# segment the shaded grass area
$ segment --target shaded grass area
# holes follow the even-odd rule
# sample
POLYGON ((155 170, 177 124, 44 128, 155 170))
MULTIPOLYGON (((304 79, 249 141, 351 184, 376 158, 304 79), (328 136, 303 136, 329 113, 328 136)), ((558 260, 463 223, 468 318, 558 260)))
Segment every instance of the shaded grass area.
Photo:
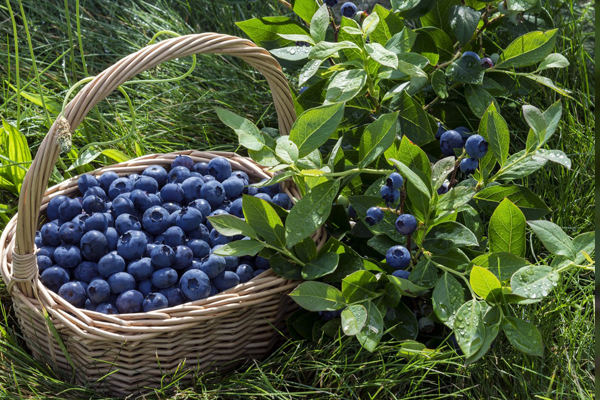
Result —
MULTIPOLYGON (((166 387, 155 394, 160 398, 216 399, 221 398, 284 399, 435 399, 439 398, 548 399, 594 398, 595 353, 593 273, 569 272, 548 301, 517 310, 519 316, 539 325, 546 344, 545 358, 539 359, 517 353, 503 337, 498 339, 490 354, 477 364, 466 368, 458 357, 448 359, 402 358, 391 341, 369 355, 355 343, 346 340, 313 344, 289 341, 264 362, 250 362, 227 374, 209 373, 199 378, 191 388, 166 387)), ((0 114, 26 134, 34 153, 56 112, 69 86, 86 76, 96 74, 124 56, 144 46, 157 31, 172 30, 182 34, 207 31, 240 34, 233 23, 253 16, 274 15, 279 6, 277 1, 160 0, 156 1, 81 1, 78 27, 75 1, 69 1, 68 13, 63 1, 23 1, 39 78, 38 85, 18 1, 11 1, 19 42, 19 78, 17 82, 13 26, 5 3, 0 5, 0 73, 2 84, 0 114), (14 94, 17 84, 27 92, 44 96, 48 111, 14 94)), ((222 103, 264 126, 277 126, 264 79, 258 73, 233 58, 201 56, 191 77, 177 82, 130 86, 126 89, 134 102, 137 123, 135 135, 111 146, 133 157, 141 154, 187 148, 236 150, 235 135, 219 123, 212 107, 222 103)), ((556 49, 571 61, 571 67, 551 72, 559 83, 572 91, 573 100, 563 98, 563 120, 549 147, 564 150, 574 163, 571 171, 551 164, 525 182, 551 206, 553 220, 572 235, 593 229, 595 170, 594 14, 593 2, 553 1, 547 4, 557 27, 563 29, 556 49)), ((6 311, 0 329, 0 398, 35 398, 78 399, 102 396, 71 384, 46 365, 33 360, 25 348, 10 312, 10 298, 2 287, 0 301, 6 311)), ((125 138, 132 122, 124 97, 117 92, 90 114, 74 136, 76 146, 125 138)), ((191 66, 191 58, 172 61, 142 75, 138 79, 164 79, 183 75, 191 66)), ((558 99, 552 92, 543 89, 519 100, 544 109, 558 99)), ((513 132, 523 139, 527 133, 517 110, 503 110, 513 132)), ((0 191, 0 203, 15 205, 15 196, 0 191)), ((535 256, 544 258, 543 248, 534 242, 535 256)), ((102 155, 95 161, 100 165, 114 162, 102 155)), ((67 167, 74 159, 62 157, 67 167)))

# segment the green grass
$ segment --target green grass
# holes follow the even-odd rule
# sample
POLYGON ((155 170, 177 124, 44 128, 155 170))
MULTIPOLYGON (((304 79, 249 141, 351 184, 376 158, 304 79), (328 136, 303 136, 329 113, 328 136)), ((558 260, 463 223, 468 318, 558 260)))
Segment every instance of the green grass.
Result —
MULTIPOLYGON (((595 397, 594 273, 569 271, 548 301, 518 310, 521 316, 539 326, 547 347, 543 360, 519 354, 501 337, 488 356, 476 364, 466 368, 458 357, 440 360, 399 357, 395 343, 386 343, 371 355, 348 340, 313 344, 288 340, 264 362, 250 362, 228 374, 209 373, 199 378, 191 388, 166 387, 155 394, 160 398, 214 399, 219 398, 285 399, 435 399, 440 398, 495 399, 586 399, 595 397)), ((18 1, 11 1, 19 41, 18 56, 14 45, 13 27, 6 3, 0 4, 0 63, 1 91, 0 116, 14 124, 25 134, 34 153, 56 114, 17 96, 9 84, 33 94, 42 95, 47 106, 60 105, 69 86, 86 76, 96 74, 120 58, 144 46, 159 30, 171 30, 182 34, 209 31, 241 35, 233 23, 254 16, 273 15, 279 7, 277 1, 158 0, 154 1, 122 0, 118 2, 82 1, 78 28, 75 1, 69 1, 68 13, 62 0, 24 0, 25 21, 20 11, 18 1), (28 42, 24 22, 32 39, 28 42)), ((133 100, 137 120, 134 137, 125 139, 132 122, 124 97, 116 92, 91 113, 74 136, 77 149, 91 142, 121 140, 113 147, 133 157, 140 153, 165 152, 179 148, 236 150, 235 136, 218 122, 212 106, 225 104, 263 126, 277 126, 265 82, 259 74, 235 59, 203 55, 190 78, 174 83, 144 84, 125 88, 133 100)), ((563 99, 563 117, 558 133, 548 147, 564 150, 573 161, 572 171, 553 165, 524 182, 547 202, 553 211, 552 219, 572 235, 592 229, 595 204, 595 123, 594 4, 566 0, 547 3, 555 25, 563 30, 556 49, 571 61, 571 67, 553 72, 552 78, 571 90, 573 99, 563 99)), ((0 300, 5 312, 1 326, 0 361, 0 398, 80 399, 103 396, 71 384, 49 367, 34 360, 24 348, 5 288, 1 287, 0 300)), ((142 75, 138 79, 163 79, 183 75, 191 66, 191 57, 166 64, 142 75)), ((544 109, 558 98, 552 92, 544 90, 519 100, 544 109)), ((526 131, 518 110, 502 110, 518 137, 525 138, 526 131)), ((0 190, 0 204, 16 205, 15 195, 0 190)), ((535 256, 545 258, 542 248, 534 242, 535 256)), ((113 160, 100 156, 95 162, 110 164, 113 160)), ((65 166, 74 160, 63 156, 65 166)))

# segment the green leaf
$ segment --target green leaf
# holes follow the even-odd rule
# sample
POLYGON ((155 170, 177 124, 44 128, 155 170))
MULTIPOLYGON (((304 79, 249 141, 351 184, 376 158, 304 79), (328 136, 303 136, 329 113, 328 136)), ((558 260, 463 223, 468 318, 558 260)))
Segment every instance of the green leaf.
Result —
POLYGON ((559 94, 566 97, 573 99, 570 95, 571 91, 562 88, 557 86, 555 82, 551 79, 547 77, 542 76, 528 73, 519 73, 518 76, 522 76, 535 82, 545 86, 553 90, 559 94))
POLYGON ((299 259, 305 263, 307 263, 312 259, 316 258, 317 254, 317 248, 315 242, 309 236, 294 246, 294 251, 296 255, 299 259))
POLYGON ((489 146, 498 162, 502 166, 506 162, 509 153, 510 135, 506 121, 502 117, 495 109, 496 108, 491 106, 486 112, 487 116, 487 139, 489 143, 489 146))
POLYGON ((314 45, 315 43, 311 36, 302 34, 277 34, 282 38, 288 40, 292 42, 300 42, 298 41, 306 42, 310 44, 314 45))
POLYGON ((472 265, 487 269, 491 272, 501 281, 508 281, 513 275, 513 274, 522 268, 530 265, 526 260, 513 254, 505 252, 500 252, 496 253, 487 253, 477 257, 470 261, 472 265))
POLYGON ((222 108, 215 107, 215 109, 219 118, 224 124, 233 129, 237 136, 240 144, 241 145, 251 150, 260 151, 265 145, 265 141, 264 134, 250 121, 237 115, 230 111, 222 108))
POLYGON ((509 11, 518 12, 530 11, 532 13, 541 12, 541 0, 507 0, 507 8, 509 11))
POLYGON ((233 256, 237 257, 246 256, 254 256, 264 248, 264 244, 258 241, 252 240, 238 240, 226 244, 213 251, 214 254, 222 256, 233 256))
POLYGON ((409 276, 409 280, 413 283, 419 286, 426 288, 431 288, 435 286, 437 282, 438 278, 438 270, 436 266, 429 260, 424 259, 417 264, 409 276))
POLYGON ((395 53, 384 48, 381 44, 377 43, 370 43, 365 45, 365 49, 371 58, 380 64, 384 66, 390 67, 394 69, 398 67, 398 58, 395 53))
POLYGON ((507 252, 522 257, 525 255, 526 245, 525 228, 526 230, 526 219, 522 212, 508 199, 504 199, 496 209, 490 220, 488 233, 490 250, 492 252, 507 252))
POLYGON ((395 34, 386 42, 385 47, 386 49, 391 51, 396 54, 406 53, 410 51, 416 39, 417 35, 414 31, 407 27, 404 27, 401 32, 395 34))
POLYGON ((475 293, 484 299, 486 299, 491 292, 497 289, 501 289, 501 284, 497 277, 491 272, 487 269, 478 266, 474 266, 470 273, 470 283, 475 293))
POLYGON ((431 258, 432 261, 445 267, 458 271, 465 271, 468 266, 470 261, 466 254, 459 248, 452 247, 446 252, 436 252, 431 258))
POLYGON ((438 201, 435 206, 438 211, 443 211, 456 210, 460 207, 468 203, 473 197, 476 193, 476 189, 474 187, 462 186, 458 186, 453 188, 445 194, 440 196, 438 201))
POLYGON ((546 133, 547 128, 545 119, 541 111, 537 108, 533 106, 529 105, 523 105, 523 111, 524 119, 531 128, 530 132, 527 138, 527 149, 530 150, 537 149, 545 139, 546 133))
POLYGON ((590 256, 594 253, 595 249, 595 231, 581 234, 575 237, 572 242, 573 247, 575 251, 576 255, 574 262, 578 264, 585 262, 585 257, 582 252, 584 252, 590 256))
POLYGON ((545 32, 537 31, 527 33, 519 37, 508 46, 501 56, 499 61, 496 65, 496 68, 516 68, 529 66, 537 63, 545 59, 551 52, 555 46, 556 39, 558 35, 558 29, 554 29, 545 32))
POLYGON ((31 93, 22 90, 17 90, 17 88, 8 82, 6 82, 11 89, 22 97, 26 99, 32 103, 40 107, 44 107, 50 112, 55 114, 59 114, 62 109, 62 104, 55 100, 45 95, 42 101, 42 96, 37 94, 31 93))
POLYGON ((301 114, 294 123, 291 130, 289 138, 293 142, 298 146, 298 157, 304 157, 324 144, 335 131, 342 119, 344 111, 344 104, 338 104, 326 105, 310 109, 301 114))
POLYGON ((449 21, 451 29, 461 45, 464 45, 470 41, 474 34, 480 19, 480 13, 467 6, 458 5, 450 6, 449 15, 449 21))
POLYGON ((509 341, 517 350, 530 355, 542 357, 544 352, 544 348, 542 340, 541 334, 535 325, 517 318, 509 316, 505 316, 502 321, 502 327, 509 341))
MULTIPOLYGON (((32 159, 30 150, 25 136, 15 127, 3 119, 2 120, 2 125, 6 135, 7 133, 5 155, 13 162, 8 164, 8 175, 15 186, 18 192, 20 192, 23 181, 32 159)), ((6 160, 1 163, 6 165, 6 160)))
POLYGON ((400 134, 407 136, 415 144, 421 146, 435 140, 435 133, 438 129, 434 119, 427 113, 423 109, 421 104, 413 99, 406 92, 401 92, 393 98, 390 104, 390 108, 398 110, 399 114, 400 134))
POLYGON ((327 252, 334 252, 338 254, 340 258, 337 269, 332 274, 328 275, 322 279, 326 282, 339 282, 344 278, 356 271, 364 269, 363 264, 363 260, 358 253, 351 248, 333 237, 331 237, 319 251, 320 255, 327 252))
POLYGON ((432 181, 432 188, 437 191, 438 188, 441 187, 445 180, 454 169, 456 160, 454 156, 452 156, 439 160, 432 168, 432 175, 431 173, 432 181))
POLYGON ((448 91, 448 87, 446 83, 446 75, 440 68, 432 74, 431 79, 431 84, 434 91, 441 99, 445 99, 449 96, 448 91))
POLYGON ((327 7, 324 3, 314 14, 311 20, 310 25, 310 33, 316 44, 317 43, 324 41, 329 23, 329 12, 327 7))
POLYGON ((325 253, 312 260, 305 265, 302 270, 302 277, 307 280, 313 280, 321 277, 331 273, 337 268, 339 262, 339 258, 338 254, 334 253, 325 253))
POLYGON ((281 47, 290 43, 290 41, 280 37, 279 34, 308 34, 307 30, 298 22, 288 17, 275 16, 271 17, 253 18, 245 21, 236 22, 236 25, 256 43, 262 47, 271 43, 275 43, 281 47))
POLYGON ((365 35, 365 36, 369 36, 377 27, 380 21, 379 15, 375 12, 369 15, 362 23, 362 29, 365 35))
POLYGON ((495 101, 494 97, 481 86, 479 85, 466 85, 465 90, 465 95, 468 105, 471 110, 477 117, 481 118, 489 107, 495 101))
POLYGON ((292 3, 292 9, 296 15, 297 15, 307 23, 310 23, 315 12, 319 9, 319 3, 315 0, 294 0, 290 3, 292 3))
POLYGON ((377 3, 372 9, 371 13, 375 13, 380 17, 380 22, 369 36, 371 42, 374 42, 383 45, 395 34, 400 32, 405 27, 402 19, 394 13, 377 3))
POLYGON ((571 169, 572 163, 571 165, 571 160, 567 157, 565 153, 559 150, 553 150, 539 149, 535 152, 535 156, 541 158, 548 160, 563 166, 567 168, 567 169, 571 169))
POLYGON ((298 160, 299 154, 299 150, 295 143, 288 139, 287 137, 283 136, 278 139, 275 150, 276 155, 284 162, 288 164, 293 164, 298 160))
POLYGON ((373 122, 365 129, 361 138, 359 150, 359 168, 363 168, 370 164, 388 148, 392 145, 396 135, 396 122, 398 118, 398 113, 384 114, 375 121, 373 122))
POLYGON ((496 207, 505 199, 509 200, 521 210, 527 219, 531 219, 540 218, 551 211, 544 202, 535 194, 531 190, 524 186, 509 184, 504 185, 490 186, 477 193, 474 197, 479 207, 483 208, 483 210, 491 214, 496 207))
MULTIPOLYGON (((397 242, 403 240, 403 237, 395 230, 395 221, 397 217, 395 214, 385 212, 383 221, 373 226, 368 226, 369 231, 376 235, 383 234, 397 242)), ((375 206, 385 206, 385 204, 381 197, 378 195, 376 196, 353 196, 349 198, 351 204, 360 219, 364 221, 368 208, 375 206)))
POLYGON ((289 46, 286 47, 275 49, 270 50, 270 53, 279 59, 290 61, 302 61, 307 59, 309 54, 310 49, 305 46, 289 46))
POLYGON ((313 59, 315 60, 310 60, 305 64, 300 72, 298 79, 298 86, 304 85, 311 77, 315 75, 321 65, 325 61, 320 59, 313 59))
POLYGON ((379 343, 384 332, 383 316, 377 307, 371 302, 367 302, 366 305, 368 318, 364 327, 356 336, 359 342, 364 348, 370 352, 373 352, 379 343))
POLYGON ((557 285, 560 276, 558 272, 549 266, 531 265, 519 269, 511 278, 511 286, 513 294, 529 299, 540 299, 547 296, 557 285))
POLYGON ((557 68, 564 68, 569 66, 570 64, 566 57, 558 53, 550 54, 541 62, 536 71, 541 71, 546 69, 557 68))
POLYGON ((302 280, 301 270, 301 266, 284 257, 279 252, 269 257, 269 262, 271 267, 275 273, 287 279, 296 280, 302 280))
POLYGON ((575 258, 576 254, 572 241, 559 226, 549 221, 539 220, 537 221, 528 221, 528 224, 546 248, 547 250, 556 255, 563 255, 572 260, 575 258))
POLYGON ((450 19, 449 17, 452 6, 461 3, 457 0, 447 0, 445 1, 441 1, 429 2, 429 5, 424 1, 420 2, 426 4, 425 10, 430 10, 422 17, 420 19, 422 26, 431 26, 436 27, 448 32, 451 31, 450 19))
POLYGON ((408 340, 415 340, 419 332, 418 327, 418 322, 412 310, 411 310, 401 301, 396 307, 390 308, 384 317, 384 322, 386 329, 386 333, 388 333, 397 340, 401 341, 408 340))
POLYGON ((357 271, 343 278, 342 283, 342 293, 346 302, 353 303, 365 300, 376 296, 377 284, 377 279, 371 272, 364 270, 357 271))
POLYGON ((265 200, 251 196, 244 195, 242 208, 246 223, 253 228, 257 235, 263 238, 269 244, 283 248, 286 244, 285 239, 285 230, 281 219, 273 207, 265 200))
POLYGON ((425 182, 428 183, 431 179, 431 165, 427 154, 418 146, 413 143, 405 136, 403 136, 397 152, 397 157, 387 157, 397 159, 409 167, 425 182))
POLYGON ((83 153, 79 154, 77 158, 67 170, 70 171, 80 167, 88 164, 97 158, 102 152, 94 148, 96 147, 91 147, 86 150, 83 153))
POLYGON ((445 240, 452 242, 456 247, 473 246, 478 246, 479 244, 475 235, 470 230, 460 223, 449 221, 434 226, 426 235, 426 241, 445 240))
POLYGON ((491 307, 484 315, 485 337, 484 341, 480 349, 475 353, 466 359, 466 365, 469 365, 475 362, 484 356, 490 349, 492 344, 496 338, 500 330, 501 321, 499 319, 499 310, 495 307, 491 307), (493 321, 487 321, 490 319, 489 315, 493 313, 496 316, 493 321))
POLYGON ((496 179, 510 180, 519 179, 529 175, 546 165, 548 159, 537 155, 537 150, 535 153, 525 154, 525 149, 514 154, 508 158, 502 170, 496 175, 496 179))
POLYGON ((431 198, 431 194, 429 186, 408 166, 402 162, 394 159, 387 160, 391 162, 399 169, 400 173, 405 179, 407 183, 410 182, 415 188, 420 193, 428 198, 431 198))
POLYGON ((114 149, 107 149, 102 151, 102 155, 103 155, 117 162, 118 163, 124 162, 130 160, 130 157, 122 152, 118 150, 114 149))
POLYGON ((360 51, 361 49, 359 46, 352 42, 348 41, 344 41, 335 43, 327 42, 320 42, 315 45, 311 50, 309 56, 310 59, 318 59, 323 60, 327 58, 332 56, 339 51, 345 49, 355 49, 360 51))
POLYGON ((228 215, 223 215, 208 216, 208 218, 214 229, 216 229, 221 235, 232 237, 232 236, 241 235, 255 239, 257 238, 257 234, 247 222, 239 218, 232 215, 228 215))
POLYGON ((322 183, 313 188, 301 199, 295 204, 286 219, 285 232, 285 236, 288 248, 290 248, 315 232, 327 219, 331 210, 332 204, 337 195, 339 188, 340 182, 337 180, 322 183))
POLYGON ((473 57, 461 57, 448 66, 446 70, 446 75, 453 81, 459 83, 465 83, 481 85, 483 83, 484 71, 478 60, 473 57))
POLYGON ((302 283, 293 291, 289 295, 293 300, 303 308, 310 311, 333 311, 341 309, 346 305, 343 298, 342 294, 339 290, 332 286, 321 282, 312 281, 302 283))
POLYGON ((351 70, 347 70, 337 73, 331 80, 327 88, 325 97, 326 103, 340 103, 349 101, 358 95, 363 89, 367 81, 367 72, 363 69, 355 69, 351 70))
POLYGON ((288 171, 275 175, 271 178, 263 182, 259 182, 254 184, 249 185, 253 187, 261 188, 260 187, 270 186, 278 183, 284 181, 290 177, 295 175, 296 174, 292 171, 288 171))
POLYGON ((447 326, 452 329, 454 325, 456 314, 465 301, 465 292, 461 284, 450 274, 446 272, 440 277, 432 294, 432 302, 434 312, 438 319, 447 326))
POLYGON ((359 304, 350 305, 343 310, 341 314, 342 325, 342 329, 345 334, 349 336, 353 336, 357 335, 364 326, 367 321, 367 309, 363 305, 359 304))
POLYGON ((453 328, 456 333, 456 338, 459 345, 466 357, 472 356, 482 347, 485 337, 485 327, 483 321, 483 312, 481 303, 475 300, 470 300, 461 306, 457 312, 453 328))

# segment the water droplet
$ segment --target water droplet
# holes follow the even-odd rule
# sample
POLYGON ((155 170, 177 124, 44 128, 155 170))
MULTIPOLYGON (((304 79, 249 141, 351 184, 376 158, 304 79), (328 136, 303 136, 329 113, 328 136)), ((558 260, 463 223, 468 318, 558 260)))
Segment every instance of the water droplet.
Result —
POLYGON ((296 51, 293 47, 292 50, 291 48, 289 52, 292 56, 293 55, 297 52, 296 51))
POLYGON ((527 334, 529 337, 533 336, 533 332, 531 330, 527 332, 527 334))
POLYGON ((537 297, 535 293, 532 293, 530 297, 533 299, 535 299, 537 297))

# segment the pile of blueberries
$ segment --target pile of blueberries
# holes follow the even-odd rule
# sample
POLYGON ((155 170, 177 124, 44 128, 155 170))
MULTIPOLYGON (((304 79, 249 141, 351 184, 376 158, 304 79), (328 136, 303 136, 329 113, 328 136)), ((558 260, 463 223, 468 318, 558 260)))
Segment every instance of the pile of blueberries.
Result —
POLYGON ((233 240, 249 240, 245 237, 226 237, 213 228, 206 216, 229 214, 242 218, 242 194, 251 195, 288 209, 292 206, 291 198, 281 191, 277 184, 260 188, 249 186, 249 177, 244 171, 234 171, 226 158, 218 157, 207 162, 194 163, 190 157, 180 155, 174 159, 169 172, 160 165, 149 166, 142 173, 120 177, 114 172, 108 171, 97 177, 87 174, 79 177, 78 186, 83 197, 71 198, 61 195, 51 198, 47 208, 47 223, 36 233, 37 261, 42 283, 74 306, 107 314, 147 312, 206 298, 250 280, 270 267, 268 260, 259 256, 253 257, 217 256, 213 251, 233 240))

